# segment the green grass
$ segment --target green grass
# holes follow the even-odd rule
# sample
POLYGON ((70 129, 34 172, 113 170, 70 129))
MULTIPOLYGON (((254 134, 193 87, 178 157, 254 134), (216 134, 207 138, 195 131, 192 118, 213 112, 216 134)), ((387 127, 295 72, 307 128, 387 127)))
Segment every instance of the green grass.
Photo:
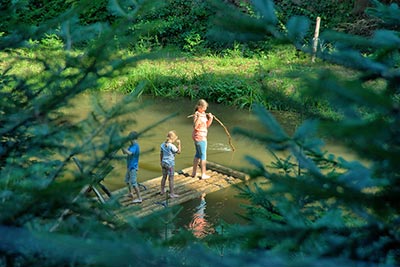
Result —
MULTIPOLYGON (((110 78, 100 78, 100 90, 120 92, 126 94, 137 90, 139 84, 144 84, 140 93, 159 97, 174 98, 183 97, 195 100, 204 98, 211 102, 224 104, 242 109, 251 109, 253 104, 260 103, 270 110, 288 110, 302 113, 306 110, 315 114, 327 114, 332 118, 333 112, 323 103, 302 99, 301 92, 305 86, 302 82, 303 76, 316 76, 319 69, 328 68, 336 72, 340 71, 345 72, 336 66, 329 65, 322 62, 311 63, 311 58, 307 55, 299 53, 291 46, 281 46, 277 47, 271 47, 267 50, 253 54, 251 57, 242 55, 239 50, 232 51, 228 50, 218 55, 209 55, 195 56, 175 51, 164 57, 152 60, 139 61, 135 66, 130 68, 124 75, 114 79, 110 78)), ((1 55, 4 60, 2 66, 4 70, 11 63, 17 67, 12 70, 23 76, 28 75, 32 77, 37 74, 36 80, 40 81, 42 66, 32 65, 29 61, 29 57, 40 57, 42 50, 34 51, 24 50, 18 51, 13 55, 1 55)), ((58 49, 52 49, 57 62, 53 67, 58 68, 63 65, 63 53, 57 53, 58 49)), ((122 52, 117 56, 133 54, 122 52)))
POLYGON ((176 97, 186 97, 192 99, 204 98, 215 103, 222 103, 244 109, 250 109, 254 103, 260 103, 272 110, 290 110, 297 111, 301 105, 300 91, 302 87, 301 80, 303 73, 309 75, 322 67, 328 67, 321 63, 311 63, 310 57, 302 54, 298 55, 293 47, 285 47, 278 49, 274 49, 252 57, 243 57, 235 53, 226 53, 219 56, 212 56, 208 55, 195 57, 183 54, 178 57, 143 61, 129 71, 129 75, 121 79, 104 81, 102 85, 103 90, 131 93, 141 82, 145 82, 143 93, 155 96, 175 98, 176 97))

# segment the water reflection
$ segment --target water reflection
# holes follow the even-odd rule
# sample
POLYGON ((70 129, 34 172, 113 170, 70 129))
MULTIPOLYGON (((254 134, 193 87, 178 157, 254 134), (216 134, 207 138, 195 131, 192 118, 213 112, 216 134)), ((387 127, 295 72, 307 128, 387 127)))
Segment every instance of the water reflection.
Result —
POLYGON ((192 231, 193 235, 198 238, 202 238, 210 234, 214 233, 214 229, 212 224, 208 222, 207 217, 205 212, 206 206, 206 201, 205 199, 206 193, 202 193, 201 197, 200 198, 200 202, 196 209, 191 221, 189 224, 188 228, 192 231))

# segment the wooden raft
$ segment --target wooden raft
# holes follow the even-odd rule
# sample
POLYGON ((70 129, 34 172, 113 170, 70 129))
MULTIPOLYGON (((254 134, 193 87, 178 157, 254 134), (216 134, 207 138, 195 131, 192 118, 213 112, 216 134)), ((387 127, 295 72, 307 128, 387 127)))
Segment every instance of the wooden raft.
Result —
MULTIPOLYGON (((161 176, 146 181, 140 184, 140 189, 143 202, 140 204, 132 204, 132 197, 129 197, 127 188, 123 188, 113 192, 112 195, 117 198, 121 205, 121 209, 116 212, 122 218, 127 219, 132 216, 137 217, 143 217, 160 210, 168 206, 172 206, 184 203, 190 200, 200 197, 202 193, 211 193, 241 182, 249 179, 248 175, 224 166, 211 162, 207 162, 207 170, 206 174, 210 176, 210 179, 201 180, 197 177, 193 178, 190 175, 192 171, 192 167, 186 168, 175 173, 174 179, 175 183, 175 193, 180 196, 176 198, 169 198, 167 194, 161 195, 159 194, 160 190, 161 176)), ((168 190, 168 179, 166 182, 166 190, 168 190)))

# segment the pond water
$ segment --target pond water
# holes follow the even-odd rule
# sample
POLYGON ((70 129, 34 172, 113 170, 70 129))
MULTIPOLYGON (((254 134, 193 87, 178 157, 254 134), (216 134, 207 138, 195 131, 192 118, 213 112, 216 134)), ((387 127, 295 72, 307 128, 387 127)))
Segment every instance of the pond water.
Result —
MULTIPOLYGON (((143 152, 140 157, 138 177, 139 183, 161 175, 159 160, 159 146, 165 139, 168 131, 175 130, 182 142, 182 153, 176 156, 176 171, 193 165, 194 147, 191 137, 192 129, 192 119, 186 117, 193 113, 196 102, 181 98, 172 100, 167 99, 144 97, 138 101, 146 101, 151 100, 152 104, 135 113, 130 114, 137 122, 131 129, 127 129, 126 135, 132 130, 141 130, 177 111, 177 116, 157 126, 139 138, 138 142, 143 152)), ((200 225, 215 225, 218 221, 222 220, 228 223, 245 223, 245 221, 237 215, 245 212, 241 206, 245 201, 237 197, 237 190, 232 187, 205 196, 204 201, 197 199, 188 202, 182 205, 183 209, 180 214, 180 225, 189 227, 197 219, 200 225), (203 210, 204 205, 199 208, 200 203, 207 204, 203 210), (204 214, 199 216, 199 212, 204 214)), ((224 129, 215 119, 208 132, 208 160, 236 169, 252 167, 243 157, 250 155, 268 164, 273 160, 271 155, 260 144, 241 136, 232 135, 232 143, 236 149, 232 152, 227 135, 224 129)), ((220 104, 209 103, 209 107, 207 111, 213 113, 225 126, 231 132, 232 127, 239 127, 256 131, 261 131, 261 127, 251 112, 244 110, 239 110, 220 104)), ((121 159, 113 164, 114 170, 105 178, 105 184, 113 190, 125 187, 124 180, 126 161, 121 159)), ((300 119, 296 114, 285 112, 273 112, 274 116, 289 133, 293 132, 300 123, 300 119)), ((91 110, 88 102, 89 96, 82 95, 79 99, 79 104, 76 108, 76 112, 85 117, 91 110)), ((122 95, 115 93, 101 93, 103 101, 111 106, 121 99, 122 95)), ((338 146, 328 145, 327 150, 349 157, 349 153, 338 146)))

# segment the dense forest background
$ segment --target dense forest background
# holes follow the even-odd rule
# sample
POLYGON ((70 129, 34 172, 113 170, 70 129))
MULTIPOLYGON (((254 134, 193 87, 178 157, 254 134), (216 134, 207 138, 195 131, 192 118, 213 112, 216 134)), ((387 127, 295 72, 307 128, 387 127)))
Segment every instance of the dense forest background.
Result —
MULTIPOLYGON (((10 1, 0 3, 0 104, 0 206, 0 266, 225 266, 398 266, 400 262, 399 201, 399 119, 400 10, 397 1, 271 1, 265 0, 243 1, 134 1, 124 0, 10 1), (254 168, 248 171, 252 178, 266 179, 262 185, 240 187, 237 194, 249 200, 246 226, 221 224, 213 235, 198 240, 185 228, 168 238, 161 238, 160 231, 175 208, 167 209, 154 217, 124 221, 112 214, 119 204, 112 200, 102 204, 84 196, 87 189, 98 184, 109 173, 114 155, 129 140, 121 133, 136 122, 119 120, 125 113, 138 111, 142 106, 135 99, 143 93, 166 97, 184 97, 197 98, 206 95, 213 101, 251 109, 265 130, 257 133, 236 127, 234 133, 257 141, 270 153, 286 150, 288 158, 277 157, 275 162, 260 162, 255 154, 247 156, 254 168), (143 62, 171 61, 184 58, 186 62, 202 57, 234 68, 232 62, 255 59, 270 65, 254 69, 255 75, 237 75, 222 80, 209 73, 193 78, 154 74, 155 69, 141 74, 143 62), (127 96, 109 110, 93 98, 93 113, 79 121, 62 113, 83 92, 92 92, 109 89, 124 92, 127 96), (305 119, 292 135, 286 133, 267 110, 283 106, 304 113, 305 119), (348 161, 322 150, 321 133, 341 141, 366 163, 348 161), (323 25, 317 52, 312 49, 315 21, 318 16, 322 19, 323 25), (285 90, 295 83, 298 90, 285 90), (232 94, 243 102, 231 100, 232 94), (317 58, 316 63, 310 60, 312 55, 317 58)), ((140 131, 139 136, 151 131, 151 127, 140 131)))
MULTIPOLYGON (((196 46, 201 44, 216 50, 220 44, 211 43, 206 38, 210 23, 209 17, 215 14, 215 10, 207 1, 195 0, 189 1, 169 0, 163 3, 161 9, 157 8, 158 3, 150 10, 144 14, 138 14, 133 25, 135 29, 148 29, 141 37, 141 41, 152 42, 153 45, 177 45, 182 49, 189 45, 196 46), (152 33, 150 29, 157 31, 152 33)), ((342 1, 344 0, 320 1, 308 0, 306 1, 284 0, 275 2, 278 18, 283 25, 291 16, 302 15, 307 16, 314 24, 317 16, 321 17, 324 27, 330 29, 335 29, 349 33, 363 35, 369 35, 378 27, 378 20, 365 14, 365 9, 373 4, 368 0, 342 1)), ((81 1, 75 0, 63 1, 59 0, 49 1, 27 1, 18 1, 19 8, 14 13, 4 13, 6 19, 1 22, 0 30, 6 34, 14 20, 18 20, 20 25, 24 24, 34 26, 38 26, 42 23, 57 17, 73 7, 78 6, 81 1)), ((114 23, 117 17, 110 9, 109 1, 102 0, 90 3, 83 9, 79 11, 79 20, 84 26, 96 23, 114 23)), ((253 13, 250 0, 227 0, 225 2, 249 14, 253 13)), ((2 1, 2 9, 6 10, 13 1, 2 1)), ((120 6, 133 4, 128 1, 116 1, 120 6)), ((396 3, 394 0, 379 1, 385 4, 396 3)))

